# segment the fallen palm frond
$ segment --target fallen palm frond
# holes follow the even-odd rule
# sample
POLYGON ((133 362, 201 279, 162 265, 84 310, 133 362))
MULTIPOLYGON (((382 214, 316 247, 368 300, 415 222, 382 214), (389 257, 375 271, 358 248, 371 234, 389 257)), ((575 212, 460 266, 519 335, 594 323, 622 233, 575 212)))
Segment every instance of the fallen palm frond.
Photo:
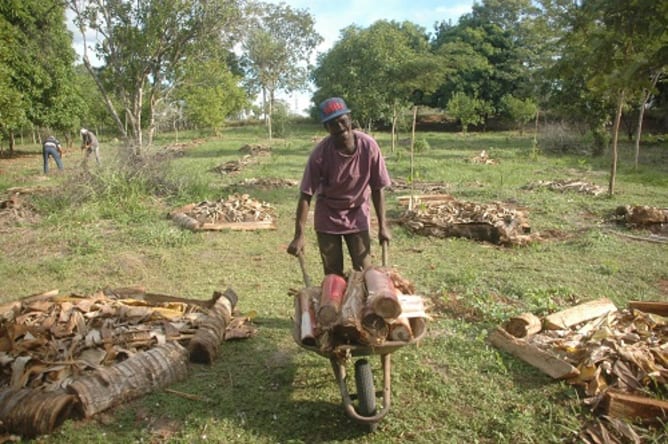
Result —
MULTIPOLYGON (((34 295, 0 306, 0 415, 0 433, 17 433, 28 437, 50 432, 65 420, 78 414, 89 416, 187 377, 188 361, 212 362, 217 355, 238 298, 230 288, 223 293, 215 292, 210 300, 203 301, 146 292, 142 289, 117 289, 97 292, 89 296, 71 295, 59 296, 57 291, 34 295)), ((245 328, 237 321, 233 332, 236 338, 250 337, 254 331, 244 336, 238 332, 245 328)))

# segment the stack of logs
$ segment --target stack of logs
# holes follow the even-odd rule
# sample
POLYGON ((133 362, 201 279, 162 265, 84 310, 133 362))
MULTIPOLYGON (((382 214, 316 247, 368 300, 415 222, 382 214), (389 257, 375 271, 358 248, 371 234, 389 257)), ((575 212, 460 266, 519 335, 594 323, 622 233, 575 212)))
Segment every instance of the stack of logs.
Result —
POLYGON ((306 346, 319 348, 321 352, 330 352, 340 345, 345 344, 378 347, 390 342, 411 342, 425 333, 427 317, 424 302, 420 296, 405 294, 413 291, 412 285, 395 272, 386 268, 371 267, 363 271, 351 271, 347 280, 338 275, 326 275, 320 287, 314 286, 307 287, 298 292, 296 299, 296 325, 299 341, 306 346))

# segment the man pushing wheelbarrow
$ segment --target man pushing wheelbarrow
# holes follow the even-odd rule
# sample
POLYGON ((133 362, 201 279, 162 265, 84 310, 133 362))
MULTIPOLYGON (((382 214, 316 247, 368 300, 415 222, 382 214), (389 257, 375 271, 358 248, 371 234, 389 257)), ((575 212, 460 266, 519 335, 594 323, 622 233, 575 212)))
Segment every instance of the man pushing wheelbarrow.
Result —
POLYGON ((295 318, 294 339, 301 346, 329 358, 343 398, 346 413, 360 423, 368 424, 372 432, 390 408, 390 353, 400 347, 419 340, 425 333, 425 316, 421 298, 402 294, 394 283, 398 280, 387 269, 373 266, 370 251, 370 207, 372 202, 379 225, 378 237, 382 246, 383 266, 387 265, 387 248, 390 238, 385 216, 385 202, 383 189, 392 184, 379 146, 371 136, 353 129, 348 107, 341 98, 329 98, 319 105, 321 120, 329 134, 315 148, 309 156, 301 183, 296 213, 295 236, 286 250, 299 258, 306 287, 295 297, 295 318), (314 224, 325 277, 320 286, 312 286, 304 265, 304 232, 311 200, 315 194, 314 224), (351 357, 379 354, 382 362, 384 383, 382 409, 377 412, 372 370, 366 358, 355 361, 356 397, 349 394, 346 381, 346 363, 351 357), (344 273, 343 240, 350 255, 352 270, 347 279, 344 273), (357 409, 351 404, 354 397, 358 399, 357 409), (412 313, 409 318, 404 311, 412 313))

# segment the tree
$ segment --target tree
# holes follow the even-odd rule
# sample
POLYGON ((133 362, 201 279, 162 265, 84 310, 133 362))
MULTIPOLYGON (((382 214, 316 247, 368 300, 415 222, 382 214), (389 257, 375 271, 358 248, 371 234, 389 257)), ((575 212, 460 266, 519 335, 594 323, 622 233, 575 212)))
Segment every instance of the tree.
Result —
POLYGON ((331 50, 320 56, 313 77, 317 88, 314 99, 318 102, 329 96, 343 96, 349 105, 355 112, 355 116, 370 127, 375 120, 391 123, 394 131, 399 113, 409 108, 417 96, 423 96, 434 91, 443 79, 444 67, 439 59, 431 53, 427 35, 423 28, 409 22, 398 23, 380 20, 365 29, 355 26, 351 26, 342 30, 341 37, 331 50))
POLYGON ((514 122, 518 131, 522 134, 523 132, 523 127, 536 116, 537 110, 536 104, 530 99, 526 99, 524 100, 516 98, 511 95, 504 95, 501 100, 501 106, 510 119, 514 122))
POLYGON ((432 105, 441 106, 456 92, 462 92, 471 97, 476 96, 488 104, 487 112, 491 113, 501 109, 501 99, 506 93, 521 99, 535 97, 537 86, 533 80, 533 74, 542 62, 541 54, 544 43, 538 36, 541 29, 537 24, 539 10, 533 4, 532 0, 484 0, 473 5, 472 12, 461 17, 456 25, 444 22, 439 24, 433 44, 434 50, 448 61, 451 71, 435 96, 432 105))
POLYGON ((456 92, 447 103, 447 113, 452 117, 460 121, 462 128, 462 132, 466 134, 470 125, 476 125, 483 122, 487 104, 477 97, 471 97, 462 92, 456 92))
POLYGON ((614 115, 612 135, 611 166, 608 193, 614 195, 618 157, 618 143, 621 118, 629 97, 637 95, 643 88, 647 88, 651 77, 646 74, 663 68, 666 64, 665 40, 668 32, 665 25, 668 18, 668 10, 659 3, 647 0, 638 0, 631 2, 624 0, 588 0, 575 5, 570 5, 566 8, 571 12, 570 32, 566 34, 564 55, 559 65, 567 67, 568 71, 562 69, 562 73, 570 71, 583 80, 583 89, 609 104, 614 103, 614 108, 609 106, 609 114, 614 115))
POLYGON ((8 0, 0 3, 0 97, 0 131, 9 139, 10 152, 14 147, 14 133, 26 124, 58 130, 69 130, 79 122, 81 103, 74 86, 73 65, 75 56, 72 46, 72 40, 65 23, 65 6, 58 2, 43 2, 36 0, 8 0))
POLYGON ((247 35, 243 42, 244 61, 248 67, 249 82, 258 86, 262 93, 262 103, 270 140, 272 136, 271 116, 276 93, 280 91, 290 92, 301 90, 307 85, 310 66, 309 61, 314 50, 322 41, 322 37, 314 30, 314 18, 305 10, 294 9, 282 3, 278 5, 257 3, 251 5, 250 11, 252 15, 249 20, 247 35))
POLYGON ((183 102, 185 115, 191 123, 203 127, 210 128, 216 135, 220 134, 227 118, 231 115, 240 111, 247 104, 247 97, 245 91, 240 87, 241 79, 230 72, 226 65, 218 60, 213 59, 201 61, 190 62, 186 67, 184 76, 176 93, 178 98, 183 102))
POLYGON ((140 155, 143 147, 143 122, 144 100, 148 98, 149 121, 153 123, 152 110, 160 96, 165 94, 166 89, 174 86, 179 66, 185 62, 188 52, 196 49, 201 42, 212 40, 229 42, 240 20, 239 0, 150 0, 134 2, 119 0, 69 0, 69 5, 75 14, 77 23, 84 38, 86 29, 94 29, 102 38, 94 47, 95 54, 104 62, 104 70, 96 70, 91 64, 88 55, 88 48, 85 44, 83 61, 98 87, 122 137, 133 154, 140 155), (128 133, 112 99, 114 95, 118 97, 129 124, 130 133, 128 133))

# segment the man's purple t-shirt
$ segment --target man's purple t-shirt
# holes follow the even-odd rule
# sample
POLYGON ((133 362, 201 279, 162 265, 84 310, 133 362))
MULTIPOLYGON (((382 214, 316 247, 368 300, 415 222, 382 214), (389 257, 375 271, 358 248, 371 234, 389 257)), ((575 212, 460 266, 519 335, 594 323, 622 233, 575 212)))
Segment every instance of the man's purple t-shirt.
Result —
POLYGON ((331 137, 327 137, 316 146, 309 158, 305 169, 300 188, 303 193, 312 196, 316 195, 314 218, 315 231, 332 234, 347 234, 369 229, 370 200, 371 190, 378 190, 390 185, 391 181, 380 148, 373 138, 361 131, 354 131, 356 149, 353 154, 345 154, 336 149, 331 137))

